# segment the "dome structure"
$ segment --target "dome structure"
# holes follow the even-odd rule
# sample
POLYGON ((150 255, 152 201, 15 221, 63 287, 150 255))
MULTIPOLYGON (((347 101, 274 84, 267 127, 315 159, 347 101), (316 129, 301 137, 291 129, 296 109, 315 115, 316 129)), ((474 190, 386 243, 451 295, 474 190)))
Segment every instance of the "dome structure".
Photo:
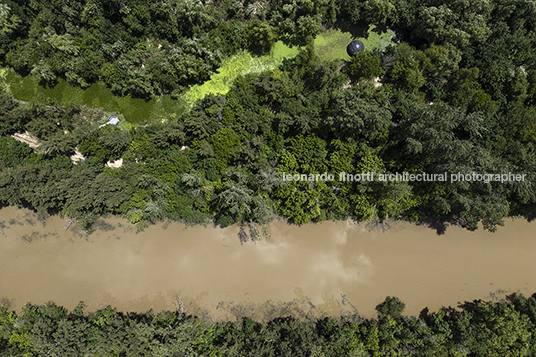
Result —
POLYGON ((354 56, 359 52, 363 51, 364 49, 364 45, 361 41, 357 40, 353 40, 347 47, 347 52, 349 56, 354 56))

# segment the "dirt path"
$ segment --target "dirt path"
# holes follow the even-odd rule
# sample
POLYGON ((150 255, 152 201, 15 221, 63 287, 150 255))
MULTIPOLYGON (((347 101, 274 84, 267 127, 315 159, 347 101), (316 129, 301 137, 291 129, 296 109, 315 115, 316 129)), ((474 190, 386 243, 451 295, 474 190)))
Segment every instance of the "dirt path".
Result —
POLYGON ((33 149, 35 149, 41 145, 38 138, 32 135, 27 132, 23 133, 16 133, 10 136, 12 137, 16 140, 27 144, 33 149))
MULTIPOLYGON (((16 140, 27 144, 34 150, 37 148, 41 145, 38 138, 32 135, 27 132, 23 133, 16 133, 10 136, 16 140)), ((82 161, 86 159, 86 157, 82 155, 79 151, 77 147, 74 150, 74 154, 70 156, 71 161, 76 164, 77 162, 82 160, 82 161)), ((122 159, 121 162, 122 164, 122 159)))

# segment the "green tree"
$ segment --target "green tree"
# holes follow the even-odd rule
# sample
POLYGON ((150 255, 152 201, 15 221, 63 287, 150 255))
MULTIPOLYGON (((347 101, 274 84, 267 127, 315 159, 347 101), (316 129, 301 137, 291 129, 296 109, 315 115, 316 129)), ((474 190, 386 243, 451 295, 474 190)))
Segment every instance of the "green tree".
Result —
POLYGON ((359 81, 360 78, 370 78, 384 75, 386 73, 380 65, 380 60, 379 56, 370 52, 366 51, 364 52, 360 52, 355 56, 353 57, 348 65, 344 67, 344 72, 351 78, 355 79, 355 81, 359 81))
POLYGON ((297 19, 296 24, 296 37, 294 42, 301 45, 307 44, 307 37, 314 38, 321 32, 321 24, 318 18, 313 17, 306 15, 307 16, 302 16, 297 19))
POLYGON ((420 62, 416 57, 411 47, 407 43, 402 43, 395 48, 395 63, 390 69, 387 74, 392 80, 400 82, 404 89, 410 92, 415 92, 425 84, 425 79, 420 68, 420 62))
POLYGON ((18 141, 8 136, 0 137, 0 169, 3 170, 9 167, 14 167, 23 164, 25 160, 33 151, 27 144, 18 141))
POLYGON ((394 319, 398 319, 402 317, 402 314, 405 308, 405 304, 400 299, 396 297, 392 297, 388 296, 381 304, 377 305, 375 309, 381 316, 390 317, 394 319))
POLYGON ((361 97, 358 92, 349 90, 337 94, 333 107, 333 111, 328 118, 328 122, 338 137, 343 138, 351 142, 363 142, 370 146, 374 147, 383 144, 387 138, 389 127, 392 125, 390 112, 380 104, 372 100, 361 97))
POLYGON ((238 149, 240 145, 240 137, 235 133, 233 129, 224 127, 219 130, 216 134, 211 137, 211 141, 214 147, 214 154, 218 162, 218 166, 221 172, 223 172, 229 163, 235 153, 238 149))
POLYGON ((268 23, 255 20, 250 25, 247 31, 249 39, 250 47, 256 52, 261 52, 261 53, 269 51, 278 38, 277 29, 268 24, 268 23))
POLYGON ((519 356, 526 355, 529 350, 529 343, 530 333, 526 330, 529 323, 528 317, 519 313, 509 304, 500 304, 475 300, 473 302, 462 304, 464 310, 462 313, 454 314, 455 340, 470 350, 476 356, 519 356))
POLYGON ((59 155, 71 155, 74 153, 75 141, 73 137, 69 134, 65 134, 61 132, 57 132, 57 133, 49 137, 48 140, 43 141, 39 149, 41 151, 46 155, 52 157, 59 155))

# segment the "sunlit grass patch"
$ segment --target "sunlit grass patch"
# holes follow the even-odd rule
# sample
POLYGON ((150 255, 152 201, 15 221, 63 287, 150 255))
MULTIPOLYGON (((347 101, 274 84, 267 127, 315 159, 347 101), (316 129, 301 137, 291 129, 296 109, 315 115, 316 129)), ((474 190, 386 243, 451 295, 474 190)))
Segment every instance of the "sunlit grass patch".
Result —
POLYGON ((148 100, 126 96, 116 96, 104 83, 95 83, 86 89, 72 86, 64 80, 60 79, 54 87, 45 87, 40 84, 38 77, 31 75, 23 78, 12 69, 5 68, 0 70, 0 79, 2 86, 16 98, 24 101, 35 102, 48 105, 67 105, 72 104, 103 108, 106 111, 122 113, 127 121, 134 123, 139 123, 147 121, 161 121, 175 118, 182 114, 186 106, 183 99, 173 99, 169 96, 152 98, 148 100))
POLYGON ((186 97, 189 103, 193 103, 198 100, 203 98, 208 94, 219 94, 224 95, 229 91, 229 87, 236 78, 245 70, 249 67, 253 58, 248 52, 242 52, 242 53, 231 57, 224 60, 221 67, 217 71, 218 73, 213 74, 210 79, 201 85, 193 85, 186 94, 186 97))
POLYGON ((373 31, 375 27, 372 25, 368 32, 368 38, 359 38, 363 43, 365 45, 365 49, 384 49, 390 44, 392 44, 392 39, 394 36, 394 31, 390 30, 386 32, 379 34, 373 31))
POLYGON ((314 41, 315 49, 320 58, 325 61, 330 61, 340 59, 349 59, 346 50, 347 45, 352 41, 352 35, 347 32, 342 32, 339 30, 331 30, 317 36, 314 41))
POLYGON ((290 47, 286 45, 281 41, 279 41, 274 44, 270 54, 262 57, 269 57, 278 62, 282 62, 285 58, 292 58, 296 56, 299 52, 299 48, 297 47, 290 47))
POLYGON ((216 71, 219 71, 211 76, 210 80, 200 85, 195 85, 191 87, 186 96, 188 102, 193 103, 209 94, 224 95, 229 91, 235 79, 242 75, 261 73, 275 68, 282 63, 283 59, 287 58, 291 58, 297 55, 299 51, 297 47, 291 48, 279 41, 274 45, 270 54, 259 57, 253 57, 248 51, 244 51, 223 61, 222 66, 216 71))
MULTIPOLYGON (((317 53, 323 61, 328 61, 340 59, 347 60, 351 59, 346 52, 346 47, 354 38, 352 34, 348 32, 343 32, 339 30, 330 30, 317 36, 314 42, 317 53)), ((390 30, 388 32, 380 34, 373 32, 374 26, 369 29, 367 38, 357 38, 362 41, 366 50, 370 50, 378 48, 383 49, 387 47, 391 42, 391 40, 394 36, 394 32, 390 30)))

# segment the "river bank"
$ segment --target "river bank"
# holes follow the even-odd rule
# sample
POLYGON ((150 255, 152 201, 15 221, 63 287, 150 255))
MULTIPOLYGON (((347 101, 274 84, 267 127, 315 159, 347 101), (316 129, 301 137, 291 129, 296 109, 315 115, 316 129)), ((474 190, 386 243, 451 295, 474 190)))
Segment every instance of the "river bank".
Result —
POLYGON ((522 220, 510 220, 494 234, 483 231, 469 232, 457 227, 449 227, 444 235, 438 235, 432 229, 403 222, 394 222, 388 231, 368 230, 364 224, 356 225, 350 222, 328 222, 297 227, 281 222, 272 222, 269 226, 271 237, 263 242, 241 244, 237 237, 238 227, 220 229, 199 227, 189 228, 176 222, 158 224, 137 235, 127 220, 117 217, 106 218, 102 229, 89 236, 82 236, 70 229, 64 229, 67 222, 58 216, 43 218, 28 210, 9 207, 0 209, 0 296, 10 299, 12 308, 18 310, 27 302, 40 304, 51 300, 70 309, 83 300, 90 311, 110 305, 123 311, 175 310, 181 302, 189 313, 210 315, 215 319, 229 319, 254 312, 256 317, 265 317, 276 310, 300 314, 336 316, 357 311, 365 317, 375 317, 374 307, 388 296, 397 296, 406 303, 406 314, 418 314, 425 306, 434 311, 442 307, 476 299, 497 299, 515 291, 529 296, 536 290, 536 239, 532 224, 522 220))

